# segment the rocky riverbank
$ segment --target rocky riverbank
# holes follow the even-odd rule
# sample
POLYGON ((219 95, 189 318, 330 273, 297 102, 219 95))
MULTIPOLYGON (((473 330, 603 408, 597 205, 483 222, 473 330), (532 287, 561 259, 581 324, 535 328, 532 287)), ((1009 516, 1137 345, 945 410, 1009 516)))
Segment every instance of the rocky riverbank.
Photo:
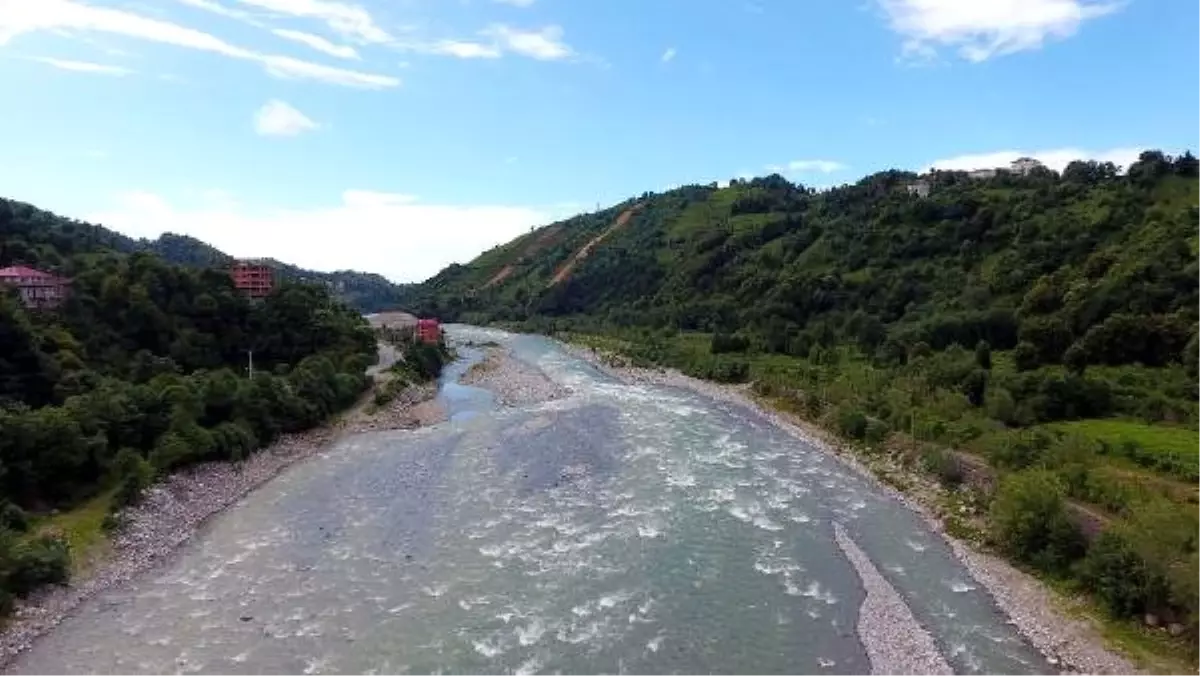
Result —
POLYGON ((445 420, 445 414, 433 399, 437 391, 435 384, 408 387, 386 406, 369 411, 366 399, 335 421, 314 430, 285 435, 239 464, 223 462, 207 463, 190 467, 174 474, 149 489, 140 504, 122 511, 122 524, 114 535, 110 553, 66 586, 49 587, 20 602, 0 634, 0 667, 5 665, 40 636, 60 623, 81 602, 156 565, 195 534, 202 524, 272 478, 292 464, 330 449, 343 435, 391 429, 409 429, 445 420))
POLYGON ((517 407, 539 403, 567 396, 570 390, 557 384, 536 367, 513 357, 504 347, 488 347, 482 361, 472 366, 460 379, 460 383, 482 388, 491 391, 501 406, 517 407))
MULTIPOLYGON (((1140 673, 1127 659, 1105 648, 1103 639, 1092 623, 1071 617, 1060 610, 1053 593, 1034 577, 1015 568, 1005 560, 973 549, 970 545, 948 534, 930 499, 934 490, 903 493, 887 483, 879 482, 879 487, 922 516, 931 528, 943 536, 961 562, 990 594, 999 608, 1027 640, 1064 673, 1119 674, 1140 673)), ((853 453, 832 434, 799 418, 763 405, 753 398, 747 386, 724 385, 696 379, 673 370, 655 370, 616 365, 613 360, 593 350, 566 344, 567 351, 627 383, 646 383, 687 389, 715 399, 756 410, 777 426, 803 442, 831 453, 865 476, 878 479, 853 453)), ((908 484, 929 487, 930 482, 923 477, 912 476, 908 484)), ((887 626, 867 619, 872 626, 887 626)))

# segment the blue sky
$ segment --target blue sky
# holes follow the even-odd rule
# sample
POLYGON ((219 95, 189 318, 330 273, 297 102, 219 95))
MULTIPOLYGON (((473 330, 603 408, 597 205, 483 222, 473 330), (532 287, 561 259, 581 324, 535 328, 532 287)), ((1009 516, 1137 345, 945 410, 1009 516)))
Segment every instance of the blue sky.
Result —
POLYGON ((0 73, 7 95, 0 109, 0 194, 142 237, 169 231, 190 233, 236 255, 267 255, 321 270, 351 267, 413 282, 545 222, 650 190, 777 171, 811 186, 835 185, 881 169, 992 166, 1029 153, 1056 167, 1079 155, 1127 163, 1139 148, 1197 151, 1198 9, 1194 0, 143 0, 0 0, 0 73))

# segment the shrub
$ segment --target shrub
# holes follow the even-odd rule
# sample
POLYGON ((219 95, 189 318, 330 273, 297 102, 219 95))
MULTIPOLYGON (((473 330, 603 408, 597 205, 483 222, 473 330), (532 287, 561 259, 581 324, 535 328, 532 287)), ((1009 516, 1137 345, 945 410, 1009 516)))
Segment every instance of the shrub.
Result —
POLYGON ((19 532, 23 532, 28 530, 28 516, 24 510, 14 503, 6 501, 0 509, 0 528, 4 528, 19 532))
POLYGON ((1054 474, 1043 470, 1031 470, 1007 476, 1001 481, 991 508, 992 538, 1000 548, 1013 557, 1049 571, 1059 571, 1082 554, 1084 545, 1081 535, 1066 513, 1064 507, 1065 488, 1054 474))
POLYGON ((868 443, 875 444, 883 442, 886 438, 890 430, 886 422, 876 418, 869 418, 864 433, 864 438, 868 443))
POLYGON ((35 538, 20 540, 10 547, 5 565, 4 588, 17 596, 23 596, 44 584, 65 584, 69 576, 70 564, 68 544, 60 538, 49 535, 43 535, 35 538))
POLYGON ((1110 530, 1102 533, 1092 545, 1079 567, 1079 577, 1084 586, 1097 596, 1115 617, 1137 616, 1145 611, 1151 575, 1144 562, 1126 539, 1116 532, 1110 530))
POLYGON ((963 475, 960 464, 951 452, 935 446, 925 446, 921 452, 921 465, 924 470, 937 477, 942 484, 948 487, 956 487, 962 483, 963 475))
POLYGON ((860 440, 864 438, 866 434, 868 426, 868 419, 861 411, 856 408, 843 408, 838 410, 837 419, 838 430, 845 436, 852 439, 860 440))
POLYGON ((749 346, 749 340, 743 336, 738 336, 720 333, 714 333, 710 343, 710 353, 717 354, 735 352, 745 352, 749 346))
POLYGON ((121 450, 114 459, 113 470, 118 480, 118 489, 114 499, 114 506, 118 508, 134 504, 140 500, 144 492, 153 482, 155 474, 154 467, 136 451, 127 448, 121 450))

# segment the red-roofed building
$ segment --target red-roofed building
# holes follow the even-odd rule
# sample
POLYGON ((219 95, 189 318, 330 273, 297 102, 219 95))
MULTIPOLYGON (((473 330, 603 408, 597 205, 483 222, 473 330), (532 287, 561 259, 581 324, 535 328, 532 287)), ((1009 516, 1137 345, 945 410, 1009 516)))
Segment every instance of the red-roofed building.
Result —
POLYGON ((437 319, 427 318, 418 319, 417 326, 417 334, 420 341, 427 343, 436 343, 440 340, 441 334, 440 324, 437 319))
POLYGON ((251 298, 262 298, 270 294, 274 287, 274 268, 262 261, 250 259, 236 261, 231 268, 231 274, 235 287, 251 298))
POLYGON ((25 266, 0 267, 0 283, 17 288, 24 305, 33 308, 55 308, 67 297, 70 281, 56 275, 25 266))

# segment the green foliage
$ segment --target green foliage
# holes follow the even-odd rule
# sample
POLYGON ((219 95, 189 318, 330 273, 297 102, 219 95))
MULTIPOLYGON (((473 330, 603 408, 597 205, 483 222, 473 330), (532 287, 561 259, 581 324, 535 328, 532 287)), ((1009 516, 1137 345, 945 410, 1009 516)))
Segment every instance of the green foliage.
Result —
MULTIPOLYGON (((170 265, 148 251, 156 247, 93 226, 58 217, 25 204, 0 200, 0 265, 25 264, 71 277, 70 299, 55 311, 27 311, 8 289, 0 289, 0 492, 2 533, 23 527, 23 510, 67 509, 111 491, 117 508, 136 502, 157 473, 201 461, 242 459, 283 433, 307 429, 354 401, 368 385, 364 370, 375 353, 375 336, 361 315, 338 301, 325 286, 295 283, 286 276, 273 294, 253 303, 238 293, 224 270, 170 265), (255 368, 252 379, 245 368, 252 350, 255 368)), ((34 585, 65 580, 69 559, 65 547, 39 537, 13 538, 0 534, 0 601, 28 592, 34 585)), ((220 254, 184 237, 166 236, 157 241, 189 266, 223 263, 220 254)))
POLYGON ((993 501, 990 512, 993 539, 1000 548, 1013 557, 1049 571, 1062 571, 1073 561, 1082 555, 1084 548, 1082 536, 1068 517, 1063 505, 1066 492, 1062 482, 1053 474, 1044 470, 1031 470, 1010 475, 1002 480, 993 501))

